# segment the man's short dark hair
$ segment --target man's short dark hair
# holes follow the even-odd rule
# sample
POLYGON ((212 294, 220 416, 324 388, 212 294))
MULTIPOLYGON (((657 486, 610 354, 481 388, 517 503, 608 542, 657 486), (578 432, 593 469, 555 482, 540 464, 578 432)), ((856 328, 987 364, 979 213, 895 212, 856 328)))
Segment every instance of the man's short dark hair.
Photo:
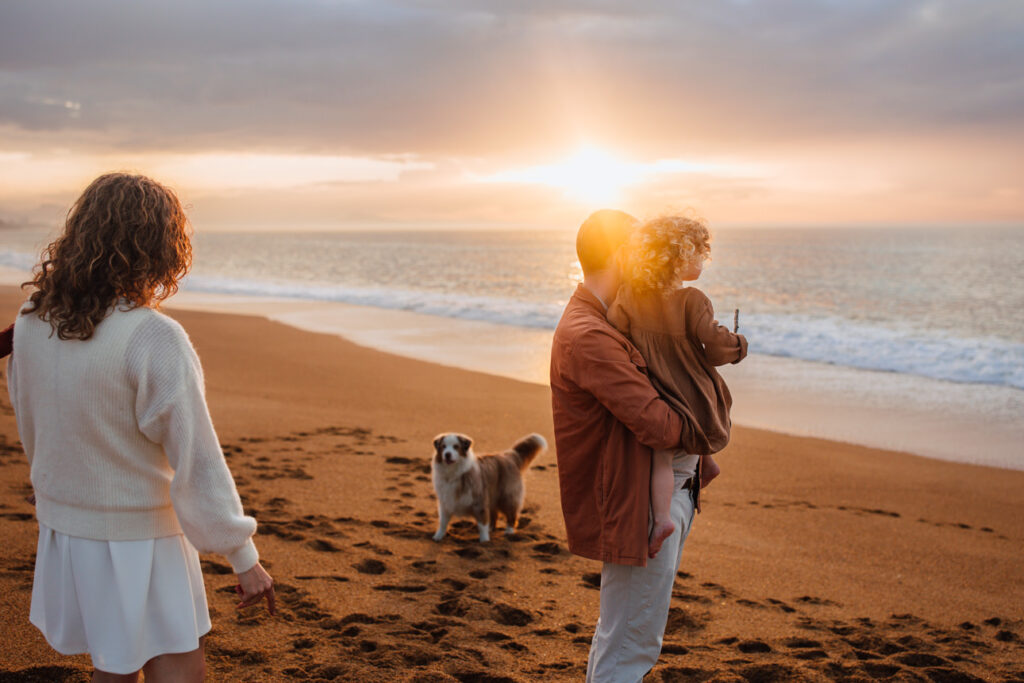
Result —
POLYGON ((583 223, 579 229, 576 240, 576 250, 583 273, 587 275, 604 270, 612 264, 612 259, 621 246, 627 241, 638 219, 620 210, 602 209, 591 214, 583 223))

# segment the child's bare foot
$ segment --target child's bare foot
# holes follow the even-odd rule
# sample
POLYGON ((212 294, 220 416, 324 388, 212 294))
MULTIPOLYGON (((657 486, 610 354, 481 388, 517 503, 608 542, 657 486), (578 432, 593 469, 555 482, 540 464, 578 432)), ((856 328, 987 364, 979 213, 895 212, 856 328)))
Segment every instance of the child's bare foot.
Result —
POLYGON ((650 535, 648 554, 649 558, 654 558, 660 550, 664 542, 675 530, 675 526, 673 522, 669 520, 665 520, 660 522, 656 520, 650 535))
POLYGON ((707 487, 713 479, 715 479, 721 472, 719 465, 709 456, 707 456, 702 464, 701 471, 701 488, 707 487))

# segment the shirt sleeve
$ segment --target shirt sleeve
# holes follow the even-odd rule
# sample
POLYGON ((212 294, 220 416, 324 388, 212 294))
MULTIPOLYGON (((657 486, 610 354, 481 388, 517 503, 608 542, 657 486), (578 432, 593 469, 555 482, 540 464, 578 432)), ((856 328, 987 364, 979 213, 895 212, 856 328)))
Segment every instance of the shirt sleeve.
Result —
POLYGON ((726 327, 718 324, 714 317, 713 307, 709 299, 702 294, 696 304, 696 311, 695 334, 703 346, 708 361, 715 366, 740 362, 747 354, 747 341, 744 336, 732 332, 726 327))
POLYGON ((171 501, 185 535, 199 551, 223 553, 237 574, 250 569, 258 560, 258 553, 252 540, 256 527, 255 519, 245 515, 231 474, 225 460, 206 405, 203 377, 199 360, 183 329, 175 322, 161 316, 145 323, 137 330, 129 346, 128 359, 129 375, 137 388, 136 413, 139 429, 147 438, 162 445, 174 474, 170 488, 171 501))
POLYGON ((683 448, 692 453, 699 452, 700 442, 691 423, 673 411, 661 398, 644 372, 631 360, 629 352, 620 342, 609 335, 598 332, 592 332, 580 336, 572 350, 570 363, 576 384, 592 395, 636 436, 639 442, 653 449, 683 448))

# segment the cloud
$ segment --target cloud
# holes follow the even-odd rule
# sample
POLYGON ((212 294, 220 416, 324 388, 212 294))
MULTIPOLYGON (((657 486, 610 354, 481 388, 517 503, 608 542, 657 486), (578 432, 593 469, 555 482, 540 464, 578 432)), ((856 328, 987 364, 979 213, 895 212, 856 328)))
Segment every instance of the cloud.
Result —
MULTIPOLYGON (((696 205, 712 216, 737 220, 857 214, 1024 218, 1017 155, 1024 142, 1024 3, 961 0, 722 0, 718 2, 666 0, 366 0, 90 1, 0 2, 0 158, 20 161, 3 175, 0 193, 5 209, 46 220, 96 173, 126 166, 206 185, 187 188, 201 219, 217 222, 279 221, 409 224, 414 221, 563 223, 586 208, 561 185, 523 182, 529 174, 569 173, 573 152, 590 144, 621 160, 628 177, 620 196, 642 213, 668 205, 696 205), (255 160, 247 174, 229 172, 241 157, 255 160), (760 170, 739 176, 722 165, 760 170), (278 170, 291 180, 267 184, 278 170)), ((610 189, 595 182, 586 185, 588 197, 610 189)))
POLYGON ((422 2, 386 0, 351 2, 133 2, 68 3, 40 0, 5 4, 0 11, 0 124, 31 139, 34 131, 63 131, 74 144, 155 149, 276 149, 335 154, 527 155, 574 138, 597 137, 637 149, 672 148, 719 149, 735 143, 762 146, 839 135, 900 136, 940 130, 997 130, 1021 136, 1024 84, 1017 65, 1024 62, 1024 6, 1016 3, 769 0, 765 2, 422 2))

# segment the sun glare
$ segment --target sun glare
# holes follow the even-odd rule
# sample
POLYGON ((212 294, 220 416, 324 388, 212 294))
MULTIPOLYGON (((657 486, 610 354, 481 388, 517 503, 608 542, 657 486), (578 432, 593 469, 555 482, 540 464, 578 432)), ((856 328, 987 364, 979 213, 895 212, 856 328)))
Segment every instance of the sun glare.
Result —
POLYGON ((572 198, 588 203, 617 200, 621 195, 624 187, 637 181, 636 173, 631 164, 621 161, 606 151, 596 148, 588 147, 582 149, 561 163, 544 168, 535 169, 539 182, 555 187, 560 187, 572 198))
POLYGON ((730 172, 727 168, 713 164, 700 163, 677 159, 664 159, 651 162, 636 162, 624 160, 601 148, 587 145, 581 148, 568 158, 556 163, 503 171, 480 179, 485 182, 537 184, 560 189, 570 198, 590 205, 618 201, 626 187, 642 183, 662 174, 706 172, 730 172))
POLYGON ((637 180, 631 164, 621 161, 606 151, 595 147, 588 146, 580 149, 570 157, 560 162, 498 173, 483 179, 490 182, 538 184, 561 189, 571 198, 587 203, 598 203, 617 199, 625 186, 637 180))

